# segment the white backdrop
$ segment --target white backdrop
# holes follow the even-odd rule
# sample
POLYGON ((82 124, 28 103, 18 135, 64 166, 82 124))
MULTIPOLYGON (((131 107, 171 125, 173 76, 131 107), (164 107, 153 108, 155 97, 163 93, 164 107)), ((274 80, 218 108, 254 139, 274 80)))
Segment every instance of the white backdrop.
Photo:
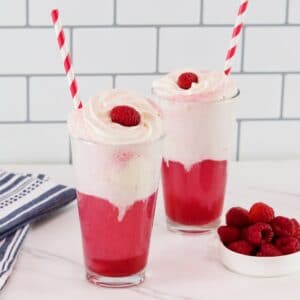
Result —
MULTIPOLYGON (((72 106, 49 15, 50 9, 54 7, 60 8, 67 33, 83 100, 104 88, 119 87, 134 88, 146 95, 150 94, 151 80, 170 70, 186 66, 193 66, 202 69, 221 69, 228 43, 239 0, 59 0, 0 0, 0 91, 1 95, 0 120, 0 162, 15 163, 24 162, 69 162, 71 158, 65 120, 72 106)), ((241 90, 241 95, 233 157, 241 160, 254 159, 291 159, 300 158, 300 38, 300 0, 250 0, 245 30, 235 62, 234 75, 241 90)))

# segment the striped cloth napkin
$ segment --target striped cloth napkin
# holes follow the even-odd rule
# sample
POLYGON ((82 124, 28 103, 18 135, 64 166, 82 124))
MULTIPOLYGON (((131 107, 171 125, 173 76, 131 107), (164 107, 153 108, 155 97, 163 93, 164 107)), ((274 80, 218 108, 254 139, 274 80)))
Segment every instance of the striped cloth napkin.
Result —
POLYGON ((13 269, 21 245, 30 227, 30 224, 48 214, 68 204, 76 198, 76 193, 74 189, 63 185, 53 183, 49 178, 42 174, 35 176, 31 174, 18 174, 5 172, 0 170, 0 290, 2 289, 13 269))

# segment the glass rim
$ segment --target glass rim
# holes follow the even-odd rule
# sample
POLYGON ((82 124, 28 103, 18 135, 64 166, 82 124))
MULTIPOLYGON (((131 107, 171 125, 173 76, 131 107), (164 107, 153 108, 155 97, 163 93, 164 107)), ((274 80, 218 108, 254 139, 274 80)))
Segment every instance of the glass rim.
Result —
POLYGON ((153 144, 157 142, 162 141, 165 137, 166 135, 164 131, 162 134, 154 139, 139 142, 129 143, 114 143, 104 142, 96 141, 98 142, 88 140, 80 137, 76 137, 69 133, 69 138, 70 136, 71 141, 74 140, 82 142, 82 143, 97 146, 118 147, 123 146, 138 146, 142 145, 153 144))
POLYGON ((162 97, 156 94, 152 88, 152 93, 157 97, 162 100, 178 103, 198 103, 206 104, 223 103, 228 103, 237 102, 237 99, 240 95, 240 89, 237 89, 236 93, 232 96, 224 99, 222 100, 204 101, 186 100, 183 101, 179 100, 173 100, 162 97))

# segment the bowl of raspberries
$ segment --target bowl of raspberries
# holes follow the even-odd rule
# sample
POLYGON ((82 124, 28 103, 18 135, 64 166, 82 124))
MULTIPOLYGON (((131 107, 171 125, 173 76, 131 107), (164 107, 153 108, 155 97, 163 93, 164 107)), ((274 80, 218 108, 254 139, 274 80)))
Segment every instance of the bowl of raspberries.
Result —
POLYGON ((253 204, 249 210, 241 207, 231 207, 226 214, 226 225, 222 225, 218 229, 220 257, 224 266, 233 271, 239 273, 252 276, 260 276, 264 277, 281 276, 286 275, 300 271, 300 226, 297 218, 289 218, 281 215, 276 216, 272 207, 262 202, 258 202, 253 204))

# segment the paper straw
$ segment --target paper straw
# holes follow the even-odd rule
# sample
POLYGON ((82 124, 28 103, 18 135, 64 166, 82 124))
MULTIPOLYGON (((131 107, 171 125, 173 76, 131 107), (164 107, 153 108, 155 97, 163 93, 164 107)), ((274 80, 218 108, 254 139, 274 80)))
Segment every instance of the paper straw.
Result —
POLYGON ((232 35, 229 48, 227 52, 224 69, 224 73, 227 75, 230 75, 232 69, 232 65, 234 57, 235 56, 238 45, 238 40, 242 30, 243 26, 243 18, 248 6, 248 0, 242 0, 239 7, 237 16, 235 24, 233 28, 232 35))
POLYGON ((67 46, 63 29, 59 16, 59 10, 57 9, 53 9, 51 13, 52 21, 54 26, 58 44, 61 56, 63 61, 64 67, 69 85, 70 92, 72 97, 75 109, 81 109, 82 107, 82 103, 79 96, 78 87, 74 71, 73 70, 71 59, 67 46))

